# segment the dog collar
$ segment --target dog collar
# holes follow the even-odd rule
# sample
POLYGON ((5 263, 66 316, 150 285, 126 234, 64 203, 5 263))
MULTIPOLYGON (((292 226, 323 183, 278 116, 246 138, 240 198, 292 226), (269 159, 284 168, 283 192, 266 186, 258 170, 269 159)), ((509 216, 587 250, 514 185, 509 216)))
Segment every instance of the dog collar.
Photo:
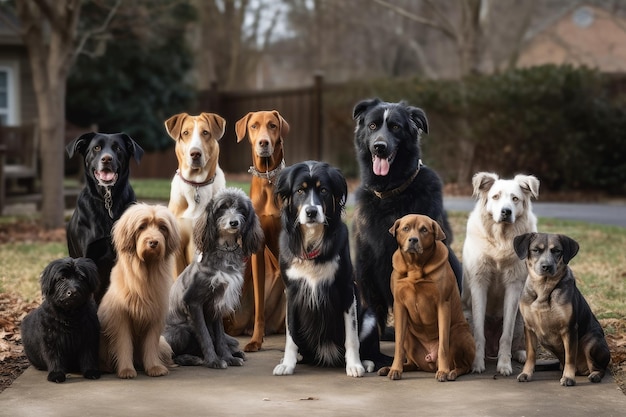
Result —
POLYGON ((186 179, 179 170, 176 170, 176 174, 180 177, 183 182, 194 187, 195 187, 195 191, 194 198, 195 203, 198 204, 200 203, 199 188, 208 185, 212 184, 214 181, 217 173, 215 173, 212 177, 207 180, 203 182, 197 182, 186 179))
POLYGON ((423 165, 421 159, 418 161, 418 165, 417 169, 408 180, 398 187, 392 190, 386 191, 379 191, 371 190, 380 200, 390 197, 398 195, 407 189, 410 184, 411 184, 418 174, 420 170, 422 165, 423 165))
POLYGON ((311 260, 316 258, 320 255, 321 251, 319 248, 317 249, 315 249, 309 252, 304 252, 300 255, 300 259, 305 260, 311 260))
POLYGON ((248 172, 254 176, 261 178, 267 179, 270 184, 271 184, 275 177, 279 174, 281 170, 285 168, 285 160, 283 159, 277 168, 263 172, 260 171, 253 166, 250 166, 248 172))

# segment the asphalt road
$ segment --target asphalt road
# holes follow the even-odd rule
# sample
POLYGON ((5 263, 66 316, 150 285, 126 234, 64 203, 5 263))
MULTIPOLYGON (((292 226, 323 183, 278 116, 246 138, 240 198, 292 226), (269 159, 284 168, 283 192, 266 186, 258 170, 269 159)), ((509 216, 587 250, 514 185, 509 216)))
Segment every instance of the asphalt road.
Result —
MULTIPOLYGON (((617 226, 626 227, 626 202, 620 201, 621 202, 599 203, 566 203, 544 202, 533 202, 533 211, 538 217, 553 218, 568 220, 574 220, 592 223, 617 226)), ((475 200, 467 197, 444 197, 444 207, 449 211, 471 211, 475 204, 475 200)))

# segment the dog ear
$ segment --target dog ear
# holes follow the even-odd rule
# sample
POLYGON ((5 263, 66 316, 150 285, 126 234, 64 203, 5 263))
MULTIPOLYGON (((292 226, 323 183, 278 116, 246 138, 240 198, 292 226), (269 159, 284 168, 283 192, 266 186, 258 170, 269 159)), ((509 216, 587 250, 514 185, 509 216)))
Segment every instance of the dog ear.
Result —
POLYGON ((525 234, 519 235, 514 238, 513 245, 515 251, 518 257, 522 260, 527 258, 529 249, 530 243, 534 237, 535 237, 536 233, 527 233, 525 234))
POLYGON ((158 205, 157 208, 157 215, 162 218, 165 223, 168 230, 168 235, 166 238, 166 254, 172 254, 176 252, 180 247, 181 243, 181 235, 179 226, 175 216, 173 214, 167 207, 158 205))
POLYGON ((249 256, 254 253, 255 253, 261 249, 264 238, 264 234, 257 215, 254 210, 251 201, 247 198, 246 205, 246 219, 242 233, 243 240, 242 245, 244 256, 249 256))
POLYGON ((81 279, 87 284, 91 292, 95 292, 98 288, 100 284, 99 276, 97 267, 94 261, 90 258, 80 257, 72 260, 76 270, 81 275, 81 279))
POLYGON ((515 175, 514 179, 520 186, 525 193, 530 193, 531 197, 537 199, 539 192, 539 185, 540 185, 539 181, 535 176, 531 175, 515 175))
POLYGON ((251 112, 250 111, 247 115, 237 121, 235 125, 235 131, 237 138, 237 142, 239 143, 246 136, 247 130, 247 124, 249 119, 253 113, 251 112))
POLYGON ((194 244, 199 251, 203 253, 207 251, 211 243, 218 239, 215 223, 215 220, 212 215, 213 211, 213 200, 210 200, 205 210, 195 221, 192 233, 194 244))
POLYGON ((41 273, 39 278, 41 289, 41 295, 45 298, 50 295, 54 288, 55 284, 55 277, 59 265, 67 260, 66 258, 62 260, 55 260, 51 262, 45 267, 41 273))
POLYGON ((183 120, 189 115, 186 113, 180 113, 170 117, 164 123, 167 132, 173 140, 177 140, 179 139, 181 132, 183 120))
POLYGON ((348 191, 347 182, 340 169, 325 163, 322 166, 324 170, 328 172, 332 183, 333 200, 335 204, 338 204, 339 208, 338 212, 343 212, 346 203, 348 191))
POLYGON ((411 119, 416 125, 419 131, 423 132, 428 134, 428 123, 427 118, 425 112, 421 108, 410 106, 407 107, 411 119))
POLYGON ((573 239, 565 235, 558 235, 560 241, 563 249, 563 263, 568 264, 571 259, 576 256, 579 250, 579 244, 573 239))
POLYGON ((283 118, 277 110, 273 110, 272 112, 275 117, 279 120, 279 125, 280 137, 281 139, 287 136, 288 132, 289 134, 290 127, 286 120, 283 118))
POLYGON ((123 132, 119 134, 126 144, 126 147, 128 151, 134 158, 137 164, 139 164, 144 152, 143 148, 138 144, 126 133, 123 132))
POLYGON ((215 132, 220 132, 215 138, 217 140, 221 139, 225 133, 226 121, 224 118, 214 113, 208 113, 204 112, 200 115, 205 118, 208 124, 210 125, 212 133, 215 132))
POLYGON ((389 230, 389 233, 394 237, 396 237, 396 232, 400 225, 401 219, 397 219, 389 230))
POLYGON ((90 132, 81 135, 77 137, 69 143, 66 147, 66 151, 70 159, 73 158, 74 154, 77 152, 84 156, 89 144, 95 135, 97 135, 97 132, 90 132))
POLYGON ((481 192, 487 192, 499 178, 497 174, 493 173, 483 172, 479 172, 474 175, 472 179, 473 189, 473 194, 475 197, 479 196, 481 192))
POLYGON ((378 98, 373 99, 363 100, 356 104, 353 110, 353 119, 356 120, 360 119, 361 115, 365 112, 372 107, 383 102, 378 98))
POLYGON ((127 209, 122 215, 114 224, 111 231, 111 235, 116 252, 134 252, 136 247, 136 243, 135 241, 137 232, 135 223, 139 221, 136 208, 138 203, 135 203, 130 206, 127 209))
POLYGON ((446 238, 445 232, 443 230, 441 226, 437 221, 433 220, 432 221, 432 226, 434 234, 435 239, 441 241, 445 240, 446 238))

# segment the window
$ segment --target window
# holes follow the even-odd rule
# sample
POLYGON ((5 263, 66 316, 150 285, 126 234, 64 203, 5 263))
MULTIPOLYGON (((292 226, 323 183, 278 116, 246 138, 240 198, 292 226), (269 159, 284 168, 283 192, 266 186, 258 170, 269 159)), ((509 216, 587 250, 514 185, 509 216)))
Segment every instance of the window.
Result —
POLYGON ((15 79, 16 81, 15 71, 13 67, 5 65, 0 65, 0 125, 14 125, 17 123, 16 116, 16 110, 15 79))

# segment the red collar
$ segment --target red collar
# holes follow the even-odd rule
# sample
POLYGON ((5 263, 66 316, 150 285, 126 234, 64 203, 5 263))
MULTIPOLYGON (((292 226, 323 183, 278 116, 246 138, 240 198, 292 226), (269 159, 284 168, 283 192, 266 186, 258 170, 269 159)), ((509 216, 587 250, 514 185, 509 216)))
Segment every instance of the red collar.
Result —
POLYGON ((307 253, 303 253, 300 255, 300 259, 307 260, 315 259, 316 258, 320 255, 321 251, 319 248, 317 249, 315 249, 307 253))
POLYGON ((204 181, 205 182, 197 182, 189 180, 183 177, 182 172, 181 174, 180 170, 176 170, 176 174, 180 177, 182 181, 186 183, 195 187, 200 187, 212 184, 215 180, 216 174, 215 174, 210 178, 209 179, 204 181))

